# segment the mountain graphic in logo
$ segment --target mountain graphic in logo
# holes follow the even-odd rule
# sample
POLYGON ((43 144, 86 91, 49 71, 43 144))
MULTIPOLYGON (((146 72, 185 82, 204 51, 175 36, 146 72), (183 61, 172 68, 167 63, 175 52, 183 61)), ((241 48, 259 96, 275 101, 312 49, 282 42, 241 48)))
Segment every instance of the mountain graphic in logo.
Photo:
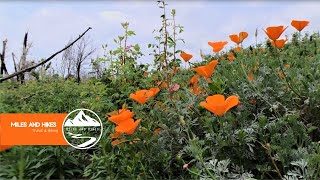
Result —
POLYGON ((79 126, 83 127, 92 126, 100 126, 100 123, 96 120, 87 115, 81 110, 73 119, 67 119, 64 125, 66 127, 72 127, 79 126))

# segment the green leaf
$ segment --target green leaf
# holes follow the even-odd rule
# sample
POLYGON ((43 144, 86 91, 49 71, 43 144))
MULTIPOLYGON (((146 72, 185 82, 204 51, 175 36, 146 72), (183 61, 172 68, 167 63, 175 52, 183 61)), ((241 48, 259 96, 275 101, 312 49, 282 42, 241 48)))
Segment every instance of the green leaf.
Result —
POLYGON ((134 50, 136 51, 140 51, 140 48, 138 44, 137 44, 133 46, 134 50))
POLYGON ((176 12, 176 10, 174 9, 172 9, 171 14, 173 16, 175 16, 176 12))
POLYGON ((124 38, 124 36, 118 36, 118 38, 120 41, 121 42, 124 38))
POLYGON ((127 30, 127 35, 129 36, 136 35, 134 31, 129 30, 128 32, 127 30))

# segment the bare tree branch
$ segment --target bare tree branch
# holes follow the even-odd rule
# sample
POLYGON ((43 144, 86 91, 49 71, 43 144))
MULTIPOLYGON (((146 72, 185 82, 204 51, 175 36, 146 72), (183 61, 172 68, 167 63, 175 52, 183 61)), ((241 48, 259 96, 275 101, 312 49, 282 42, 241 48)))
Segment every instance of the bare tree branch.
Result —
POLYGON ((90 43, 89 40, 90 39, 84 38, 77 44, 76 51, 76 56, 75 60, 76 74, 77 83, 79 84, 81 80, 80 74, 81 76, 80 70, 81 72, 81 67, 83 66, 86 59, 94 53, 95 49, 92 49, 91 47, 90 51, 88 47, 90 43))
MULTIPOLYGON (((21 57, 19 63, 19 70, 21 70, 27 68, 26 64, 27 62, 27 56, 29 49, 27 46, 28 36, 28 32, 26 32, 24 37, 23 46, 21 57)), ((24 82, 25 77, 24 73, 21 73, 19 76, 19 78, 22 85, 24 82)), ((31 46, 32 45, 28 46, 31 47, 31 46)))
POLYGON ((17 65, 15 59, 15 55, 12 51, 12 60, 13 58, 15 72, 18 72, 17 65))
POLYGON ((4 74, 8 74, 8 73, 5 63, 5 56, 6 48, 7 40, 4 40, 3 43, 3 47, 2 54, 0 54, 1 66, 0 74, 2 75, 4 74))
POLYGON ((2 78, 0 78, 0 83, 6 80, 11 79, 11 78, 21 74, 25 72, 31 71, 31 70, 40 66, 46 63, 52 59, 57 55, 59 54, 70 47, 71 46, 84 36, 90 29, 93 29, 90 27, 84 32, 76 39, 71 43, 69 44, 65 47, 59 51, 55 53, 48 58, 44 60, 39 63, 29 67, 21 70, 17 72, 2 78))

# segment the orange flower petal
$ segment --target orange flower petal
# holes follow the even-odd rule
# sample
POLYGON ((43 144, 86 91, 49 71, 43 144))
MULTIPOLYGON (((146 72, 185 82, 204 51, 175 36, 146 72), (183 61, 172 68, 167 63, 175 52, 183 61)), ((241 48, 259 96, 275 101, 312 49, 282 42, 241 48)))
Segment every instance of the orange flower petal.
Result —
POLYGON ((225 100, 224 96, 220 94, 215 94, 217 95, 209 96, 206 98, 206 102, 200 102, 200 105, 216 115, 220 116, 225 114, 228 110, 235 106, 239 104, 239 101, 237 96, 231 96, 226 99, 228 100, 225 100))
POLYGON ((224 103, 225 99, 225 97, 223 95, 217 94, 216 95, 210 96, 207 97, 206 100, 208 103, 213 104, 220 104, 224 103))
POLYGON ((284 26, 270 26, 272 27, 267 27, 265 31, 264 29, 264 31, 267 35, 269 38, 270 39, 274 41, 278 39, 281 35, 287 28, 288 27, 284 28, 284 26))
POLYGON ((117 139, 112 141, 111 144, 113 146, 115 146, 125 141, 127 139, 123 138, 119 140, 117 139))
POLYGON ((205 70, 208 76, 206 77, 209 78, 211 76, 214 70, 214 69, 218 63, 218 60, 212 60, 209 64, 205 66, 205 70))
POLYGON ((135 130, 139 124, 141 120, 141 119, 135 121, 132 119, 127 119, 129 120, 125 121, 116 127, 115 130, 118 132, 129 134, 133 134, 135 130))
POLYGON ((117 138, 123 134, 120 132, 116 132, 111 134, 110 133, 110 137, 114 139, 115 138, 117 138))
POLYGON ((246 76, 248 76, 248 79, 252 81, 253 80, 254 80, 253 74, 251 73, 250 73, 246 76))
POLYGON ((229 61, 233 61, 235 58, 233 54, 228 54, 228 59, 229 61))
POLYGON ((227 111, 233 107, 238 105, 239 103, 239 101, 238 96, 232 95, 233 96, 229 96, 226 100, 225 103, 226 101, 227 106, 226 111, 227 111))
POLYGON ((136 120, 129 130, 125 133, 129 135, 130 135, 134 133, 138 125, 140 124, 141 120, 142 119, 137 119, 139 120, 136 120))
POLYGON ((204 66, 200 66, 196 68, 194 68, 195 71, 206 78, 210 78, 210 77, 212 74, 216 65, 218 64, 218 60, 212 60, 210 63, 204 66))
POLYGON ((200 106, 201 106, 209 111, 213 113, 215 113, 215 109, 213 108, 214 107, 209 104, 205 102, 200 102, 200 106))
POLYGON ((292 20, 291 25, 299 31, 302 31, 307 25, 308 27, 309 21, 302 21, 296 20, 292 20))
POLYGON ((246 32, 240 32, 239 34, 239 38, 240 42, 244 42, 242 41, 248 37, 248 33, 246 32))
POLYGON ((190 54, 183 52, 181 54, 180 52, 180 57, 186 62, 188 62, 193 56, 190 54))
POLYGON ((118 115, 119 113, 119 111, 115 110, 113 111, 108 113, 107 112, 105 116, 108 116, 106 117, 111 116, 118 115))
POLYGON ((226 41, 219 41, 217 42, 208 42, 208 45, 212 47, 213 48, 213 52, 217 53, 217 52, 221 51, 228 42, 226 41))
POLYGON ((134 115, 134 113, 129 110, 124 110, 126 111, 122 111, 120 114, 109 117, 108 120, 118 125, 123 121, 124 121, 133 117, 134 115))
POLYGON ((137 102, 141 104, 143 104, 149 99, 143 96, 139 96, 135 94, 130 94, 130 96, 129 97, 137 102))
POLYGON ((153 95, 152 96, 158 95, 156 94, 161 90, 158 88, 150 88, 149 90, 153 92, 153 95))
POLYGON ((156 134, 159 134, 161 132, 161 128, 158 128, 154 130, 155 135, 156 134))
POLYGON ((288 39, 279 39, 281 40, 276 40, 272 43, 275 47, 279 49, 284 47, 284 45, 287 40, 288 39))
POLYGON ((198 83, 199 80, 199 76, 198 75, 194 75, 190 80, 188 84, 194 84, 198 83))
POLYGON ((234 48, 234 51, 237 52, 241 52, 241 47, 237 46, 238 47, 234 48))
POLYGON ((278 70, 278 75, 280 78, 284 78, 284 75, 280 72, 278 70))
POLYGON ((230 40, 236 43, 236 44, 240 44, 241 43, 239 39, 238 35, 234 34, 230 35, 229 36, 230 40))

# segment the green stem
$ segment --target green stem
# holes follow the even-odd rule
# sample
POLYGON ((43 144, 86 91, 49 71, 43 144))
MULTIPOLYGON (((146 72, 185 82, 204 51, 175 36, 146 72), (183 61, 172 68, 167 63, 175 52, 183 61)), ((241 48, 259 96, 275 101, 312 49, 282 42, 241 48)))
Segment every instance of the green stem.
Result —
MULTIPOLYGON (((273 107, 273 106, 268 100, 264 98, 258 90, 253 84, 249 78, 248 79, 248 75, 244 69, 243 64, 242 66, 239 62, 238 64, 239 64, 241 68, 243 73, 245 76, 247 80, 247 81, 252 88, 260 98, 266 102, 272 109, 273 107)), ((280 117, 280 115, 274 108, 274 112, 280 117)))
POLYGON ((278 60, 280 64, 280 68, 283 75, 285 79, 287 85, 290 90, 294 93, 300 98, 302 99, 302 97, 299 93, 295 91, 289 82, 287 77, 284 71, 282 59, 281 61, 280 56, 280 51, 277 52, 279 52, 278 56, 278 60))
POLYGON ((20 160, 18 161, 19 175, 19 180, 23 180, 24 178, 25 162, 26 158, 25 160, 25 153, 24 148, 26 147, 20 147, 20 160))

